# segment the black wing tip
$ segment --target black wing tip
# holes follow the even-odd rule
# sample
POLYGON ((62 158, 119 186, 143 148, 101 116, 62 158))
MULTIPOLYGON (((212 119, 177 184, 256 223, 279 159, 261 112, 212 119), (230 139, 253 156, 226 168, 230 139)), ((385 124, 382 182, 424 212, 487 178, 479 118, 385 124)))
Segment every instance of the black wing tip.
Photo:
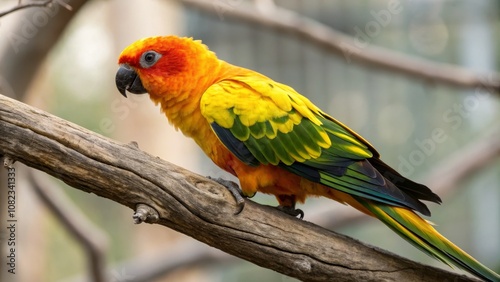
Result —
POLYGON ((437 204, 441 204, 442 203, 442 199, 429 188, 427 186, 420 184, 421 185, 430 191, 428 192, 430 193, 424 194, 427 196, 419 199, 429 201, 437 204))
POLYGON ((403 176, 395 170, 378 158, 372 158, 368 160, 384 177, 391 182, 400 189, 406 194, 418 200, 423 200, 431 202, 438 204, 442 204, 442 199, 436 194, 427 186, 413 181, 403 176))
POLYGON ((420 213, 425 216, 430 217, 431 215, 431 213, 428 207, 423 203, 419 201, 417 202, 421 205, 419 205, 417 209, 416 207, 414 210, 420 213))

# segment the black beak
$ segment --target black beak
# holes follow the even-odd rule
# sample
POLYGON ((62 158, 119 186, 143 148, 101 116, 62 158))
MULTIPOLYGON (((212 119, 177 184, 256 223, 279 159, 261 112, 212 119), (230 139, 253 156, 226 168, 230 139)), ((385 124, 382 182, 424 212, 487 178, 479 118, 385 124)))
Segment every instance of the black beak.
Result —
POLYGON ((125 97, 127 97, 126 92, 127 91, 134 94, 142 94, 147 93, 147 91, 142 84, 142 82, 136 72, 127 64, 121 64, 116 74, 115 80, 117 88, 121 94, 125 97))

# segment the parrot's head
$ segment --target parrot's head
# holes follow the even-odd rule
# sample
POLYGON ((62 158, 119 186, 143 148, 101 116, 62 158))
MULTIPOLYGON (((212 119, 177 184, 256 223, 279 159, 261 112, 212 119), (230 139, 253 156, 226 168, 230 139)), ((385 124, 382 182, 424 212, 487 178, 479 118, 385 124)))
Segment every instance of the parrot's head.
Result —
POLYGON ((126 97, 126 91, 135 94, 140 94, 149 93, 152 99, 158 102, 162 100, 174 99, 178 96, 183 96, 191 92, 202 84, 208 84, 207 73, 217 67, 218 60, 215 54, 199 41, 194 40, 191 38, 182 38, 175 36, 161 36, 145 38, 137 41, 125 48, 120 55, 119 60, 119 68, 116 74, 116 85, 121 94, 126 97))

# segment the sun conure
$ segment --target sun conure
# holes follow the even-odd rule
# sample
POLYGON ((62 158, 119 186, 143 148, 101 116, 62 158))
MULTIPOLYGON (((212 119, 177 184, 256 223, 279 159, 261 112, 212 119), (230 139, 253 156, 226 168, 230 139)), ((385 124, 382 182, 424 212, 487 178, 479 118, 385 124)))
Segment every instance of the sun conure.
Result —
POLYGON ((126 91, 135 94, 148 93, 155 104, 160 104, 161 109, 173 126, 195 141, 215 164, 239 178, 242 194, 248 196, 261 192, 275 195, 282 209, 291 214, 297 215, 302 212, 295 209, 295 202, 303 202, 308 196, 322 196, 350 205, 364 213, 377 218, 402 237, 427 254, 449 265, 455 265, 487 281, 500 281, 500 276, 480 263, 441 235, 425 220, 415 212, 428 216, 431 212, 421 200, 441 203, 440 198, 424 185, 416 183, 404 177, 384 163, 372 145, 345 125, 328 115, 306 98, 289 86, 277 82, 257 72, 230 64, 220 59, 200 41, 172 36, 146 38, 137 41, 124 49, 119 58, 119 69, 116 75, 117 89, 126 97, 126 91))

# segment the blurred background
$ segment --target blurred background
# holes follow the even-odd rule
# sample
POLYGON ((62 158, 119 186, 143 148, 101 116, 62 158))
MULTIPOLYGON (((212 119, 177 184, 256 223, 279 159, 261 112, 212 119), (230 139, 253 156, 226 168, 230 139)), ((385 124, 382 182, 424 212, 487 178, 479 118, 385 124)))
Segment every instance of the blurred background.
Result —
MULTIPOLYGON (((333 52, 302 36, 232 16, 237 11, 250 12, 256 17, 273 17, 276 9, 296 12, 298 16, 306 17, 353 38, 354 48, 361 53, 379 47, 394 53, 395 58, 402 53, 434 63, 453 64, 479 73, 486 83, 496 76, 500 61, 500 5, 495 0, 421 1, 373 0, 369 1, 317 0, 258 1, 232 0, 199 1, 209 5, 196 5, 198 1, 138 0, 68 1, 71 12, 58 0, 48 7, 24 9, 0 18, 0 93, 22 101, 123 143, 137 141, 142 150, 203 175, 229 177, 209 161, 194 143, 174 130, 146 95, 123 98, 115 88, 116 61, 122 49, 141 37, 174 34, 202 39, 220 58, 234 64, 253 69, 291 86, 369 140, 379 151, 385 161, 407 177, 427 184, 443 197, 443 205, 430 204, 433 220, 440 232, 490 268, 500 272, 500 149, 500 95, 490 89, 456 87, 417 76, 406 75, 353 61, 349 53, 333 52)), ((64 191, 72 206, 90 220, 107 243, 106 264, 111 270, 111 281, 295 281, 288 277, 224 254, 181 234, 158 225, 133 225, 133 211, 108 200, 67 187, 62 182, 52 179, 50 188, 64 191)), ((10 275, 5 271, 6 242, 2 239, 1 281, 83 281, 88 276, 86 251, 34 193, 24 175, 25 167, 16 163, 18 174, 18 263, 16 276, 10 275)), ((328 200, 312 199, 302 206, 307 220, 414 260, 449 269, 411 246, 379 222, 360 215, 353 209, 328 200)), ((264 204, 277 205, 274 197, 259 194, 253 200, 264 204)), ((18 1, 0 1, 0 12, 16 6, 18 1)), ((6 230, 5 210, 2 203, 2 231, 6 230)))

